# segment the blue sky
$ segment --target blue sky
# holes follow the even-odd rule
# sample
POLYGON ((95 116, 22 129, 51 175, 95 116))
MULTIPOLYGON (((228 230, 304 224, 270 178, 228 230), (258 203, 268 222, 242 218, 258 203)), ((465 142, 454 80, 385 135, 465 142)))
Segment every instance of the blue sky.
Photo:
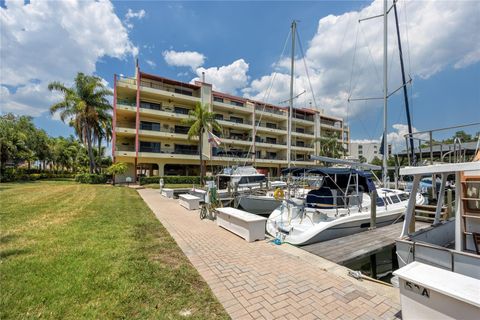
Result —
MULTIPOLYGON (((207 78, 218 89, 234 94, 277 103, 288 95, 288 63, 289 49, 280 57, 292 20, 298 20, 298 29, 310 77, 306 76, 302 58, 297 50, 295 92, 309 91, 295 102, 298 107, 308 105, 313 99, 308 80, 312 83, 317 106, 327 113, 348 118, 352 139, 377 139, 382 133, 382 102, 378 101, 348 103, 346 98, 381 96, 382 19, 357 24, 359 18, 381 13, 382 1, 240 2, 167 2, 153 1, 48 2, 31 1, 26 5, 12 1, 1 1, 2 44, 1 55, 3 61, 0 79, 2 92, 1 111, 34 115, 36 123, 52 135, 69 135, 72 131, 68 126, 50 116, 47 109, 59 97, 46 91, 46 85, 53 80, 70 81, 78 71, 97 74, 113 85, 113 73, 132 75, 134 70, 134 57, 138 56, 141 70, 186 82, 190 81, 205 71, 207 78), (42 19, 34 13, 46 13, 42 19), (172 59, 168 60, 167 51, 172 59)), ((480 121, 480 37, 480 1, 421 1, 399 2, 398 6, 407 68, 414 81, 410 89, 414 128, 421 130, 480 121)), ((389 124, 390 140, 399 142, 406 123, 402 95, 396 94, 390 101, 389 124)), ((390 90, 396 89, 400 84, 398 56, 393 25, 389 25, 390 90)))

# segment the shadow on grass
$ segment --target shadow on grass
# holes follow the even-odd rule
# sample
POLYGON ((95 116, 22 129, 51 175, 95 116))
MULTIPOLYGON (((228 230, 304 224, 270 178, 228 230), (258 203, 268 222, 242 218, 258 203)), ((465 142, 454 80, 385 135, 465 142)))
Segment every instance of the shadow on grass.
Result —
POLYGON ((0 236, 0 244, 5 244, 10 242, 15 239, 19 238, 19 236, 14 234, 6 234, 8 235, 0 236))
POLYGON ((29 249, 8 249, 6 250, 0 251, 0 259, 3 259, 1 260, 14 256, 18 256, 24 254, 30 253, 32 251, 29 249))

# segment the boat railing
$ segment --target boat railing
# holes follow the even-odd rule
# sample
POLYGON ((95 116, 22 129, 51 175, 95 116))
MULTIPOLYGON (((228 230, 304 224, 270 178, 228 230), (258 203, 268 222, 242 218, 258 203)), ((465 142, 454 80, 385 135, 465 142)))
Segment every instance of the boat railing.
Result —
MULTIPOLYGON (((424 131, 413 132, 413 133, 404 135, 406 146, 405 154, 407 157, 409 164, 412 166, 422 165, 426 162, 429 164, 434 164, 436 158, 442 162, 456 163, 466 161, 467 151, 473 151, 473 149, 466 146, 469 141, 462 141, 457 135, 453 140, 449 139, 445 140, 440 138, 434 139, 434 134, 445 135, 445 131, 454 130, 462 130, 468 128, 472 129, 476 132, 480 132, 480 122, 469 124, 435 129, 424 131)), ((476 137, 480 142, 480 136, 476 137)), ((463 131, 455 131, 459 133, 463 131)), ((477 149, 479 143, 477 141, 477 149)))
POLYGON ((480 265, 480 256, 473 254, 450 249, 432 244, 405 239, 396 240, 397 252, 397 256, 401 263, 405 265, 415 261, 421 262, 457 273, 480 279, 480 273, 478 273, 478 268, 480 265))
POLYGON ((325 199, 336 199, 335 203, 331 204, 314 204, 314 207, 327 208, 332 208, 336 209, 336 216, 338 216, 338 209, 347 209, 347 213, 350 214, 350 208, 357 206, 360 213, 362 210, 362 200, 363 194, 359 193, 360 194, 350 194, 333 196, 324 196, 309 194, 310 197, 325 199), (343 201, 339 203, 338 199, 343 201))

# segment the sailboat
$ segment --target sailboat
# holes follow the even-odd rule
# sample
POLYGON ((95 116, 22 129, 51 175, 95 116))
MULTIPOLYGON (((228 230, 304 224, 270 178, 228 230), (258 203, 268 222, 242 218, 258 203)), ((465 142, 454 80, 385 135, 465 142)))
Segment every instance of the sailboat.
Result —
MULTIPOLYGON (((266 229, 270 235, 281 238, 285 241, 295 245, 304 245, 337 238, 368 230, 372 207, 372 194, 375 199, 376 215, 376 220, 379 227, 399 221, 408 205, 409 194, 403 191, 386 188, 387 184, 387 159, 388 155, 387 134, 387 120, 388 98, 387 75, 387 12, 385 8, 384 33, 384 55, 383 59, 384 79, 383 98, 384 104, 383 159, 383 188, 376 188, 372 180, 372 176, 365 171, 355 168, 355 163, 346 163, 349 161, 336 161, 346 167, 342 168, 319 168, 310 170, 309 173, 315 173, 323 176, 320 188, 310 191, 305 199, 286 199, 269 217, 266 229)), ((424 204, 427 200, 420 194, 411 194, 413 204, 424 204)), ((318 156, 317 160, 327 161, 329 160, 318 156)), ((334 158, 330 162, 335 162, 334 158)))

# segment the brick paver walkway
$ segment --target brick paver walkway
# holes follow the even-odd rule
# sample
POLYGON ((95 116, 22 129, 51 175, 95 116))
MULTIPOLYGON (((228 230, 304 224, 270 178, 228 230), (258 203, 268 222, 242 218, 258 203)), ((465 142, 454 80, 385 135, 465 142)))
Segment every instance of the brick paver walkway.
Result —
POLYGON ((391 319, 396 317, 400 308, 397 290, 392 288, 366 281, 361 282, 348 277, 346 269, 302 250, 285 244, 280 246, 264 241, 249 243, 235 235, 219 227, 213 221, 199 220, 199 211, 189 211, 178 205, 178 201, 161 197, 158 190, 145 189, 137 191, 176 241, 180 247, 211 288, 213 292, 233 319, 369 319, 376 318, 391 319))

